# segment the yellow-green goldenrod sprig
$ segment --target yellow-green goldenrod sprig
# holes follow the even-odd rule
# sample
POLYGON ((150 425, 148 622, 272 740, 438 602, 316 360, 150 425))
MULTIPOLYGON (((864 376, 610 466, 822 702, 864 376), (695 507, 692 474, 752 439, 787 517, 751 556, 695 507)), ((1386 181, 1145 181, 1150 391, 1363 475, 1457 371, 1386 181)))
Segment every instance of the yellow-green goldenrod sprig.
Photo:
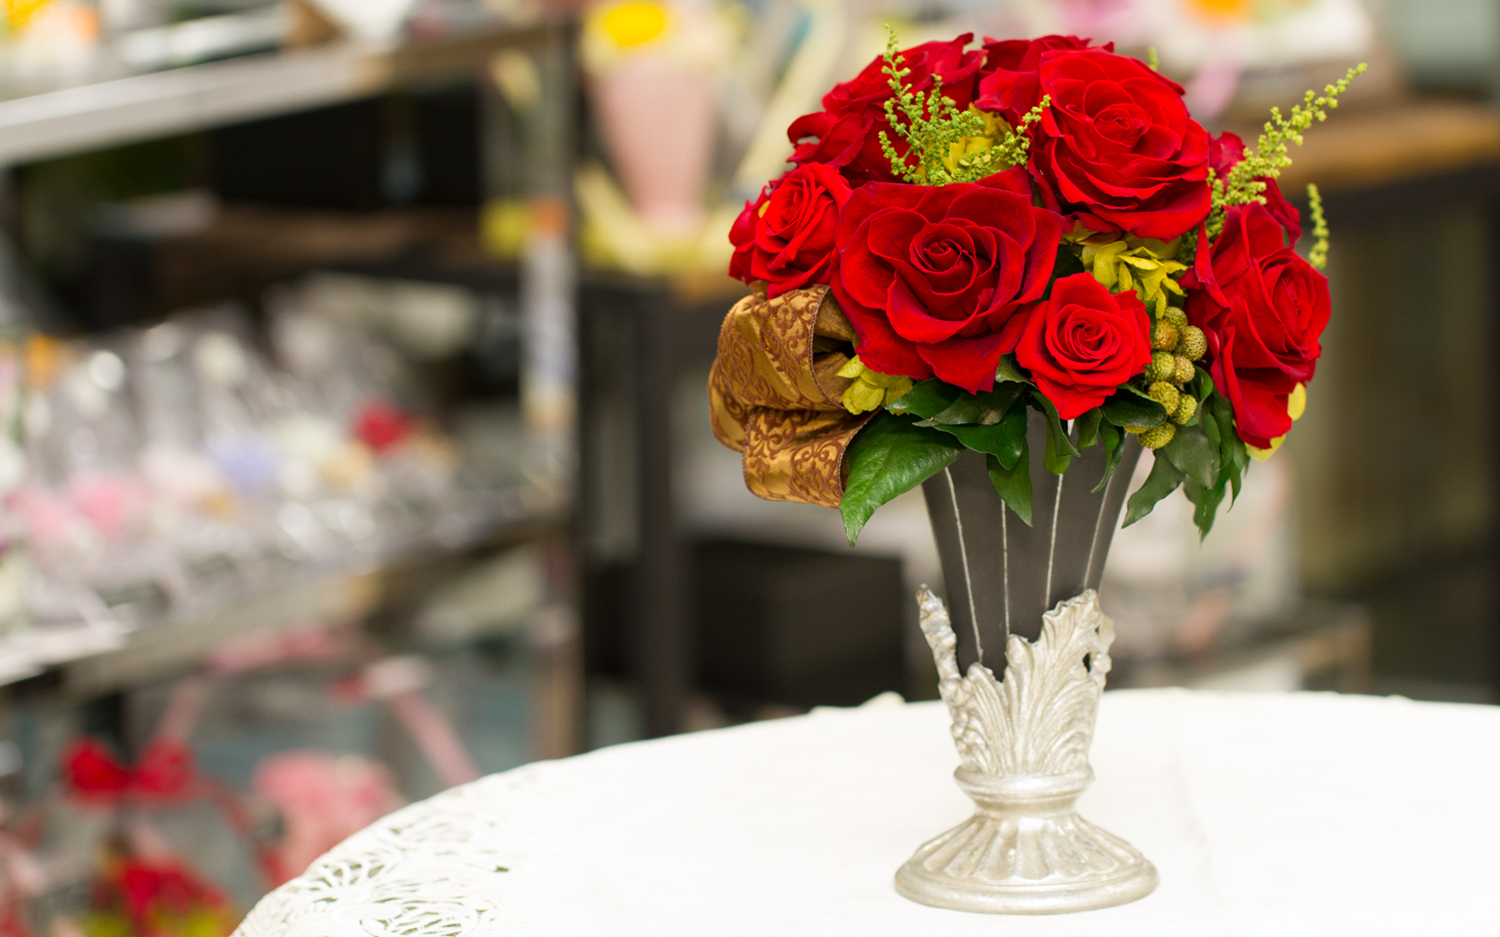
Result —
POLYGON ((1212 206, 1208 227, 1210 237, 1216 237, 1223 227, 1227 207, 1265 201, 1266 178, 1277 178, 1292 161, 1288 153, 1289 144, 1303 144, 1302 132, 1313 124, 1327 119, 1327 111, 1337 108, 1339 96, 1346 92, 1353 79, 1367 71, 1367 63, 1350 68, 1339 82, 1326 85, 1321 96, 1312 90, 1307 91, 1301 104, 1295 105, 1287 116, 1274 106, 1255 148, 1246 147, 1243 159, 1221 180, 1210 169, 1209 182, 1212 193, 1212 206))
POLYGON ((1313 223, 1313 233, 1315 240, 1308 257, 1309 263, 1319 270, 1326 268, 1329 248, 1330 231, 1327 222, 1319 189, 1314 183, 1307 186, 1310 213, 1313 223))
POLYGON ((884 104, 885 116, 895 133, 907 141, 908 155, 901 155, 884 130, 879 135, 883 155, 890 161, 893 174, 909 183, 936 185, 976 181, 1015 165, 1024 165, 1029 155, 1029 129, 1051 105, 1048 96, 1023 117, 1015 130, 1005 122, 974 108, 958 109, 954 101, 942 93, 941 76, 933 74, 933 88, 925 94, 914 93, 906 82, 911 73, 897 47, 896 32, 889 26, 884 71, 893 94, 884 104), (916 155, 918 164, 913 168, 909 156, 916 155))

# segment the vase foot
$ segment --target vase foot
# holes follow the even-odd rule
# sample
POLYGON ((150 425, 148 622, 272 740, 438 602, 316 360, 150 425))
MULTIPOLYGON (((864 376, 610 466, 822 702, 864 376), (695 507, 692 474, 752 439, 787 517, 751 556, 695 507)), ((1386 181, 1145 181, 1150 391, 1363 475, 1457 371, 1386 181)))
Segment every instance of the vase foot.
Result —
POLYGON ((1039 817, 979 814, 922 846, 895 876, 896 891, 910 900, 937 907, 974 912, 1021 914, 1063 913, 1097 909, 1127 903, 1146 896, 1158 885, 1156 868, 1128 843, 1072 813, 1039 817))

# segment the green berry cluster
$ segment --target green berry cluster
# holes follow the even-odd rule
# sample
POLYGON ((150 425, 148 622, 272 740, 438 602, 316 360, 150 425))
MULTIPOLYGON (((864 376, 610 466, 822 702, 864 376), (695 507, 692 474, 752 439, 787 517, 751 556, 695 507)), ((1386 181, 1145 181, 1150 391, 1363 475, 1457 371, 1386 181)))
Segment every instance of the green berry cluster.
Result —
POLYGON ((1139 432, 1141 444, 1148 448, 1157 449, 1168 444, 1175 436, 1176 426, 1188 424, 1196 412, 1199 402, 1183 388, 1196 374, 1195 364, 1207 351, 1206 337, 1201 329, 1190 324, 1181 309, 1168 306, 1162 316, 1154 322, 1151 332, 1152 361, 1141 375, 1148 395, 1162 405, 1169 415, 1168 421, 1152 429, 1139 432))

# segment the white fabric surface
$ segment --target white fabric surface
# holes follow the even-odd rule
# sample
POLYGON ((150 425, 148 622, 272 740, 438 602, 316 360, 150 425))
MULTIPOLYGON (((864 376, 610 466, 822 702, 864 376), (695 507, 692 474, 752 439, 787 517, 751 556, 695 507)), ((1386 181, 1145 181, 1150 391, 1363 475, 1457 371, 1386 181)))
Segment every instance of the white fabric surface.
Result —
POLYGON ((1098 778, 1079 803, 1082 815, 1137 845, 1160 870, 1161 886, 1140 902, 1101 911, 1051 917, 1001 917, 931 909, 896 896, 891 876, 920 843, 969 816, 971 805, 948 776, 957 763, 941 703, 847 710, 621 746, 493 776, 403 810, 357 835, 259 904, 240 930, 241 937, 512 934, 594 937, 735 937, 971 935, 1262 937, 1500 934, 1500 708, 1324 694, 1234 695, 1156 689, 1105 694, 1091 759, 1098 778))

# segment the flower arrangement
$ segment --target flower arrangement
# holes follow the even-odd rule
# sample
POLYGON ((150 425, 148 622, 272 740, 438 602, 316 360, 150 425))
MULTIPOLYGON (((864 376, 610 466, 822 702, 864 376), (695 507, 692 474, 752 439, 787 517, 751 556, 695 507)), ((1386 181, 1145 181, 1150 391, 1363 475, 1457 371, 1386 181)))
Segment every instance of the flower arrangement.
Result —
POLYGON ((1308 187, 1315 242, 1306 260, 1293 249, 1303 235, 1301 220, 1276 183, 1303 131, 1327 116, 1363 64, 1284 114, 1275 109, 1253 148, 1231 132, 1212 137, 1187 113, 1182 88, 1146 63, 1072 36, 972 43, 972 33, 899 51, 893 32, 886 53, 822 98, 823 109, 791 124, 792 168, 764 188, 733 225, 731 275, 756 287, 727 316, 709 389, 716 435, 743 454, 747 485, 762 497, 839 507, 851 545, 876 508, 951 464, 965 448, 985 453, 993 486, 1017 516, 1032 523, 1027 428, 1033 411, 1046 420, 1044 468, 1061 476, 1084 447, 1104 447, 1106 484, 1130 435, 1157 454, 1148 479, 1127 501, 1127 526, 1180 486, 1195 506, 1195 521, 1206 536, 1225 497, 1237 494, 1250 457, 1269 457, 1301 414, 1331 308, 1326 277, 1327 229, 1316 187, 1308 187))

